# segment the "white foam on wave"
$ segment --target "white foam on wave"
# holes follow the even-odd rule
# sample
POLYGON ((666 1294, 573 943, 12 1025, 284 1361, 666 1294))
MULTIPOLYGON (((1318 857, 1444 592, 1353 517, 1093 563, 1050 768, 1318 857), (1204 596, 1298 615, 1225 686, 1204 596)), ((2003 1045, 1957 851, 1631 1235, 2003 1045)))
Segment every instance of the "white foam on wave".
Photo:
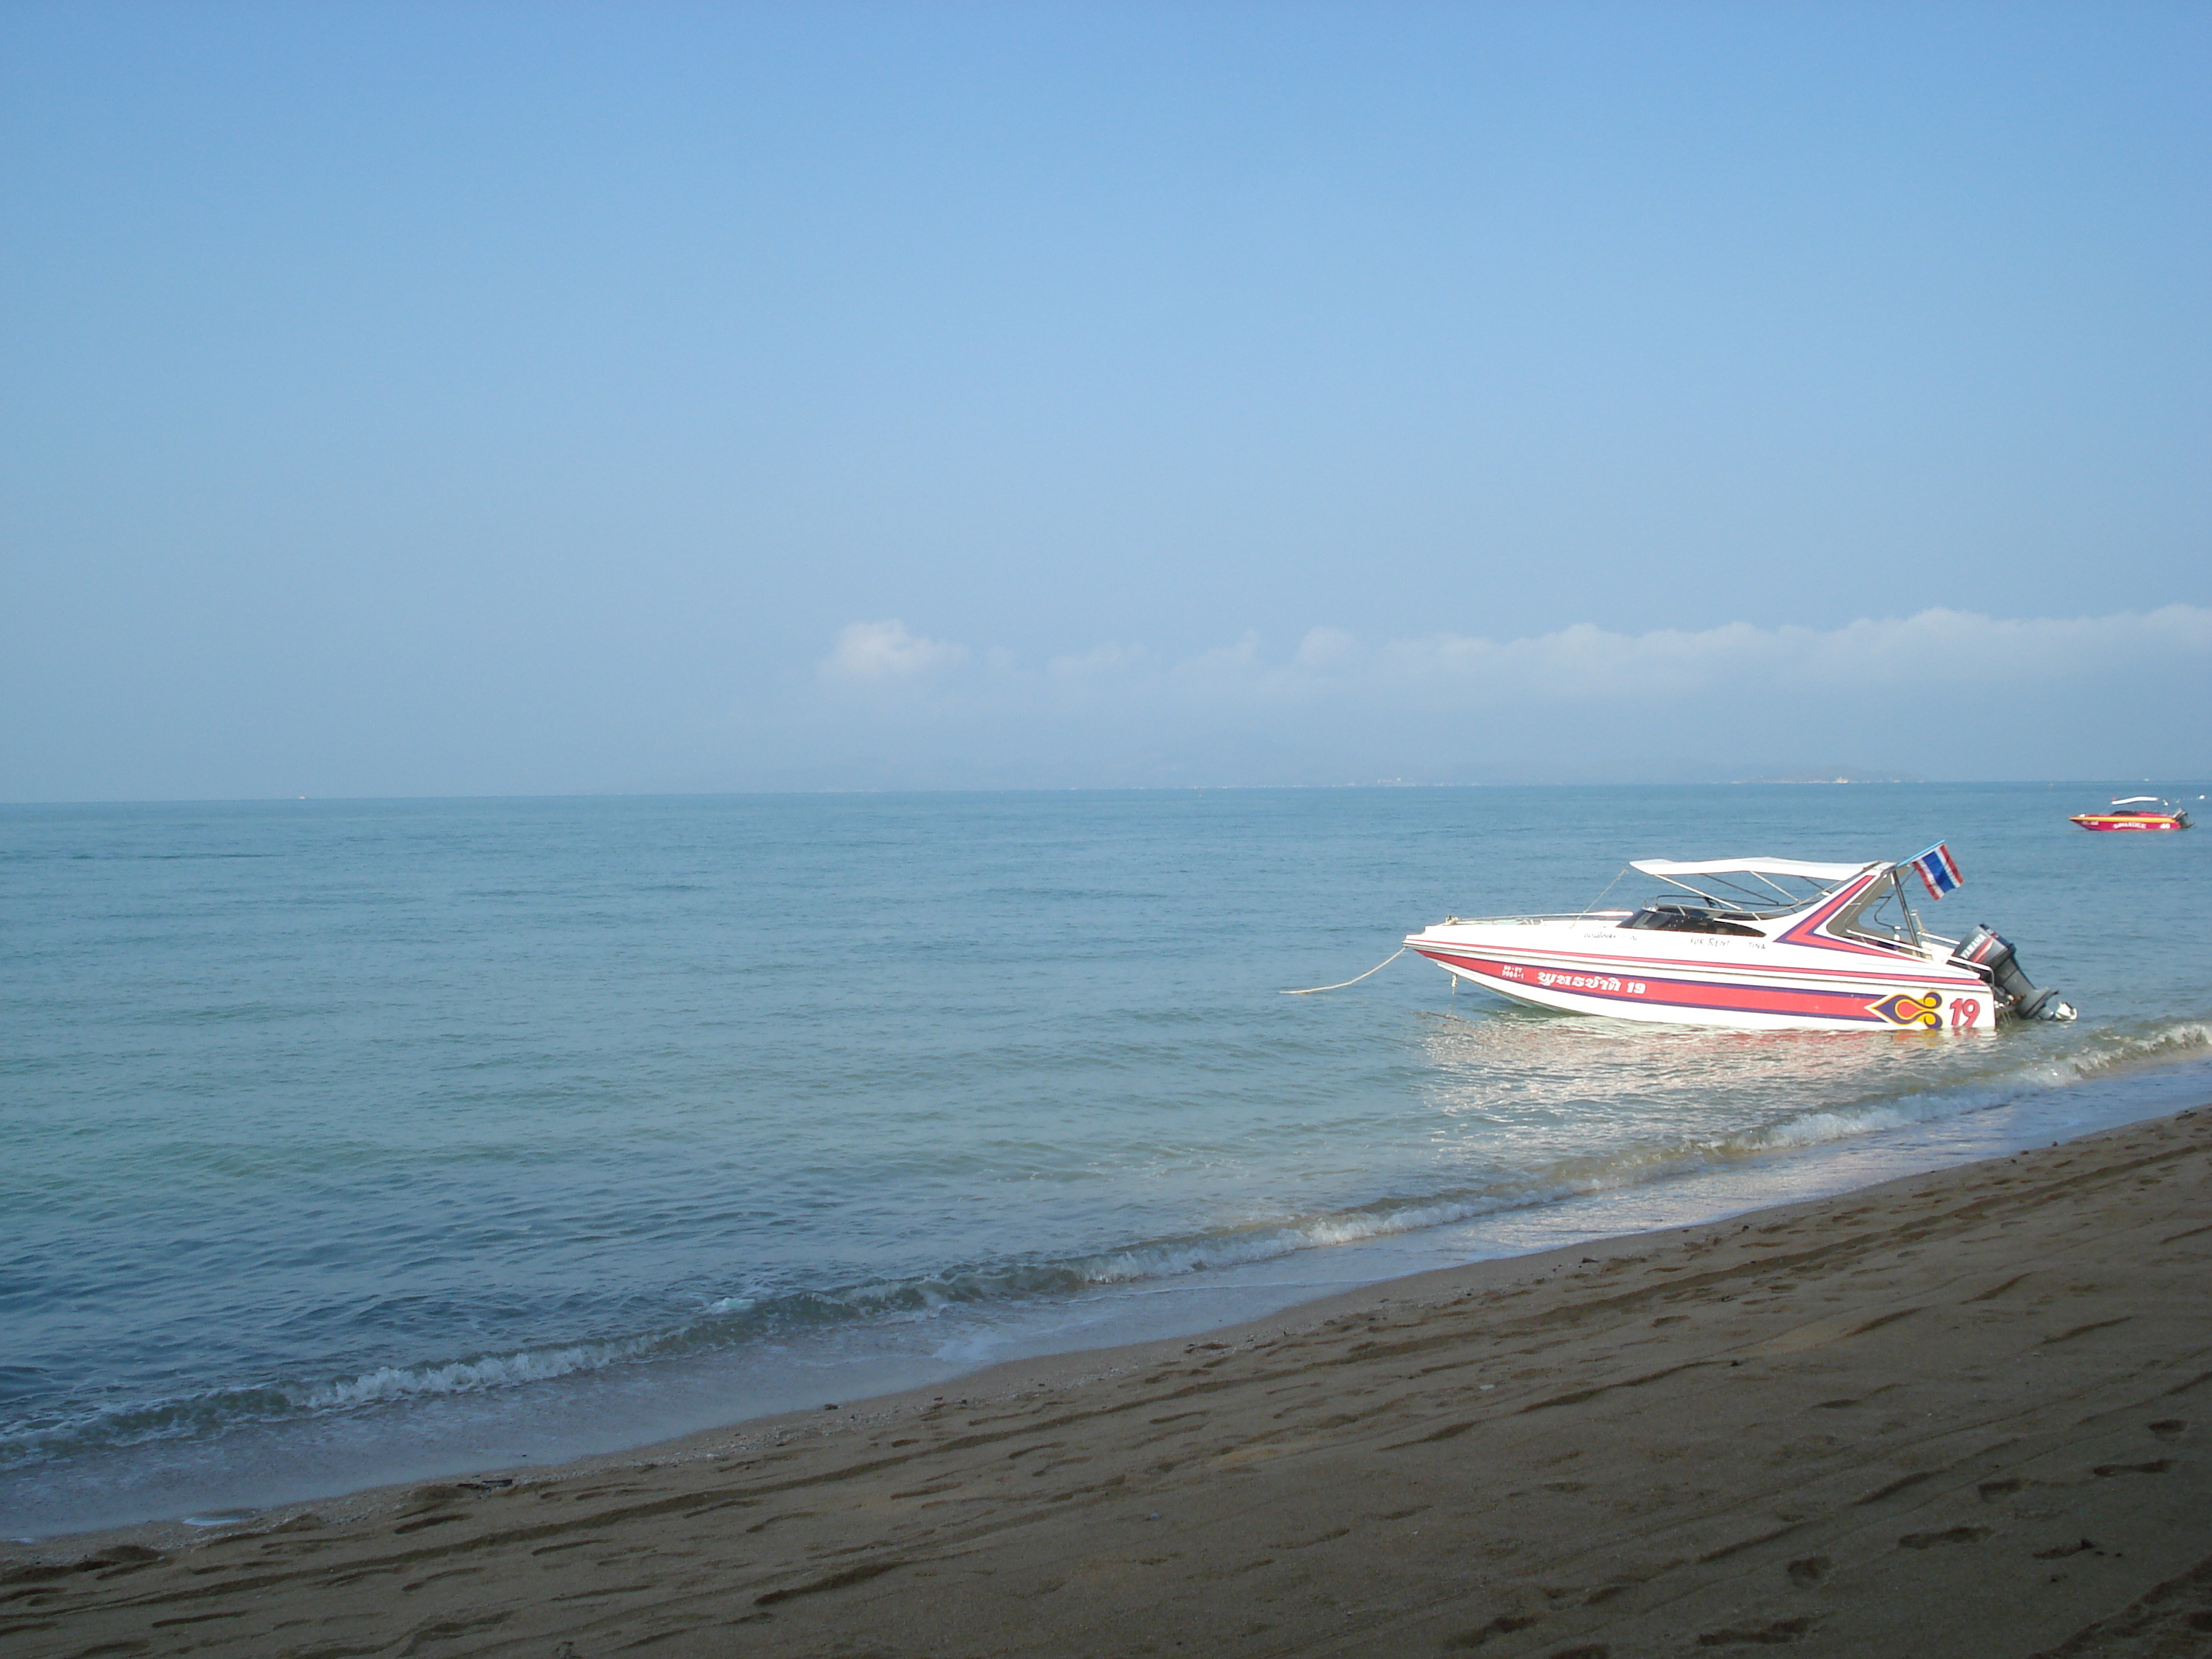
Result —
POLYGON ((70 1420, 43 1424, 0 1438, 0 1468, 33 1462, 86 1445, 127 1445, 185 1437, 235 1425, 270 1421, 425 1396, 489 1391, 593 1370, 649 1352, 659 1340, 646 1337, 599 1343, 578 1344, 406 1367, 386 1366, 320 1385, 231 1389, 134 1406, 100 1407, 70 1420))
POLYGON ((654 1346, 654 1338, 635 1338, 618 1341, 577 1345, 411 1367, 385 1367, 316 1389, 298 1398, 297 1409, 313 1412, 425 1395, 471 1393, 558 1378, 638 1357, 654 1346))
POLYGON ((2198 1020, 2172 1021, 2144 1031, 2106 1030, 2093 1033, 2086 1048, 2051 1062, 2057 1085, 2092 1079, 2133 1067, 2167 1064, 2202 1058, 2212 1053, 2212 1023, 2198 1020))

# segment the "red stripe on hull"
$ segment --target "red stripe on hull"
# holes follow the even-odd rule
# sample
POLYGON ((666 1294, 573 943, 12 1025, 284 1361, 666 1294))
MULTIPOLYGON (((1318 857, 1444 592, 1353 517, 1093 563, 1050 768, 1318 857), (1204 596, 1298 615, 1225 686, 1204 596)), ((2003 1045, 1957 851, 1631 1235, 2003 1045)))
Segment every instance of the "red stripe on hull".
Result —
POLYGON ((1880 1027, 1894 1025, 1870 1009, 1870 992, 1829 992, 1654 978, 1627 974, 1565 972, 1525 967, 1462 955, 1422 951, 1430 959, 1503 981, 1506 987, 1525 986, 1533 992, 1547 990, 1635 1005, 1658 1005, 1717 1012, 1747 1012, 1844 1020, 1880 1027))
MULTIPOLYGON (((1977 995, 1986 988, 1983 980, 1925 967, 1919 972, 1881 972, 1869 965, 1854 962, 1847 965, 1814 968, 1760 963, 1755 970, 1768 977, 1832 979, 1846 975, 1863 983, 1899 988, 1948 990, 1977 995)), ((1555 945, 1529 953, 1554 960, 1588 963, 1594 966, 1572 971, 1606 974, 1614 977, 1650 979, 1668 976, 1656 970, 1706 968, 1708 962, 1660 956, 1632 960, 1615 954, 1573 951, 1555 945)), ((1549 964, 1525 960, 1508 964, 1532 970, 1549 964)), ((1413 949, 1435 959, 1434 953, 1416 944, 1413 949)), ((1897 952, 1881 952, 1887 961, 1898 961, 1897 952)))

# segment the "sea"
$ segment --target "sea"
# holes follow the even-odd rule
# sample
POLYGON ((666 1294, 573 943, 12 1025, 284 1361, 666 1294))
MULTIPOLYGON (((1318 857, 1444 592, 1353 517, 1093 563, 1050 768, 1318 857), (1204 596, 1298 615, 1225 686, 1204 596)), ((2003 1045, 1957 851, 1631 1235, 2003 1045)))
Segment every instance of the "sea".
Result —
POLYGON ((163 1517, 206 1525, 377 1485, 613 1452, 720 1424, 944 1382, 996 1362, 1204 1331, 1397 1275, 1799 1200, 2212 1102, 2212 834, 2084 835, 2066 817, 2115 793, 2202 792, 2166 783, 1379 788, 266 802, 0 807, 0 1534, 27 1539, 163 1517), (1966 878, 1924 921, 1954 936, 1987 921, 2081 1017, 1980 1034, 1755 1033, 1639 1024, 1528 1010, 1466 988, 1412 954, 1340 990, 1282 994, 1349 980, 1443 917, 1574 910, 1650 896, 1630 858, 1904 859, 1942 840, 1966 878))

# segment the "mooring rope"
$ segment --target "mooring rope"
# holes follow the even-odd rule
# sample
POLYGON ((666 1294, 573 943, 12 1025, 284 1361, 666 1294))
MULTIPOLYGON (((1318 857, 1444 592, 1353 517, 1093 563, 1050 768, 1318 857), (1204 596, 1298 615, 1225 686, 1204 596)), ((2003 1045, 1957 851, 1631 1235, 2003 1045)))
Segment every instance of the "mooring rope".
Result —
POLYGON ((1409 946, 1402 945, 1382 962, 1355 978, 1336 984, 1320 987, 1284 990, 1281 994, 1311 994, 1345 988, 1357 983, 1379 971, 1404 953, 1409 946))

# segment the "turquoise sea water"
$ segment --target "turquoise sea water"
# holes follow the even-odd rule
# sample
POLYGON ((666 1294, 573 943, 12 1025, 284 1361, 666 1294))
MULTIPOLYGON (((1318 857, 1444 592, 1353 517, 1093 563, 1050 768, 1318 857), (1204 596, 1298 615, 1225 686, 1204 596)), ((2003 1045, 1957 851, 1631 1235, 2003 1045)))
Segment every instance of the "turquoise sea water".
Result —
POLYGON ((949 1376, 997 1358, 1192 1329, 1405 1270, 1746 1208, 2212 1099, 2212 959, 2201 948, 2212 836, 2091 836, 2064 820, 2109 791, 2036 785, 1095 793, 0 808, 0 1532, 28 1534, 309 1497, 366 1483, 616 1448, 711 1423, 949 1376), (1581 908, 1637 856, 1902 857, 1947 838, 1968 884, 1926 918, 1944 933, 1990 921, 2082 1018, 1977 1036, 1704 1032, 1545 1014, 1462 991, 1411 956, 1349 990, 1293 999, 1278 990, 1348 978, 1442 916, 1581 908))

